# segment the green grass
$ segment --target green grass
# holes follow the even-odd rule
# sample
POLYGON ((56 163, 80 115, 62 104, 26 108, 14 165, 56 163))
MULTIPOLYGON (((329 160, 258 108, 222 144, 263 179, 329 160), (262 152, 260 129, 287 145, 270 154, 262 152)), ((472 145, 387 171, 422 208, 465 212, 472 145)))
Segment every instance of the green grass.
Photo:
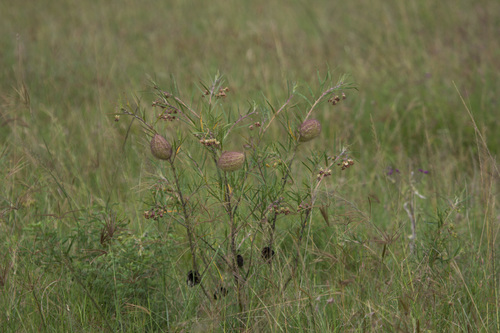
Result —
MULTIPOLYGON (((380 4, 362 0, 345 2, 265 1, 215 3, 195 1, 130 1, 84 2, 55 1, 0 3, 0 298, 0 332, 36 331, 87 332, 114 331, 296 331, 300 332, 397 331, 495 332, 500 330, 498 236, 499 232, 498 185, 499 124, 497 118, 500 75, 499 5, 498 1, 391 1, 380 4), (313 143, 315 149, 337 150, 347 144, 356 163, 345 172, 335 169, 327 188, 333 194, 320 199, 331 217, 327 226, 318 210, 314 210, 306 250, 300 260, 301 278, 292 281, 286 293, 277 292, 290 271, 286 252, 295 246, 295 216, 278 220, 280 249, 272 270, 260 265, 248 296, 247 313, 240 314, 233 294, 216 302, 208 302, 200 289, 186 286, 189 257, 184 229, 167 218, 155 223, 142 217, 151 204, 150 189, 161 169, 149 154, 148 143, 140 126, 123 117, 114 123, 114 114, 129 101, 149 110, 153 98, 149 76, 168 91, 176 83, 182 99, 197 106, 203 82, 209 82, 219 70, 224 75, 230 90, 224 109, 245 112, 253 102, 279 108, 288 97, 290 82, 297 82, 307 98, 318 97, 318 79, 331 70, 335 78, 347 72, 356 86, 338 106, 320 105, 315 115, 323 124, 322 140, 313 143), (110 221, 120 226, 111 246, 101 246, 101 230, 110 221), (410 252, 411 225, 405 204, 411 202, 417 223, 415 253, 410 252), (388 166, 401 171, 387 177, 388 166)), ((235 142, 243 141, 244 130, 237 129, 235 142)), ((285 134, 276 129, 270 136, 281 139, 285 134)), ((209 232, 209 226, 201 225, 198 230, 209 232)))

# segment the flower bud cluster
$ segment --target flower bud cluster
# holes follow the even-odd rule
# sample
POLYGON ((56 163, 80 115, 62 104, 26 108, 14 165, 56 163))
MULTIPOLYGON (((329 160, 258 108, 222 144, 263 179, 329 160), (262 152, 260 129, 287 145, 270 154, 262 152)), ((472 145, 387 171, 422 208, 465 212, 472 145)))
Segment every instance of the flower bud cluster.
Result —
POLYGON ((278 160, 272 163, 273 164, 267 163, 266 162, 266 167, 270 167, 275 168, 283 164, 284 162, 282 160, 278 160))
POLYGON ((158 205, 148 210, 144 211, 144 215, 145 219, 152 219, 156 221, 164 216, 167 212, 166 208, 163 206, 158 205))
POLYGON ((317 180, 319 181, 323 179, 325 177, 327 177, 331 175, 331 171, 330 169, 326 169, 320 168, 320 169, 317 175, 317 180))
POLYGON ((255 129, 253 128, 256 127, 258 128, 261 127, 261 123, 259 122, 255 122, 255 123, 250 125, 249 128, 251 130, 255 129))
POLYGON ((311 206, 309 203, 306 203, 302 202, 298 207, 297 212, 300 212, 304 210, 307 211, 311 210, 312 207, 311 206))
POLYGON ((281 214, 288 215, 290 214, 290 210, 288 207, 280 205, 272 205, 271 210, 277 215, 281 214))
MULTIPOLYGON (((215 97, 219 98, 224 97, 226 97, 227 94, 225 93, 229 92, 229 88, 227 87, 223 87, 225 88, 220 88, 218 92, 215 95, 215 97)), ((203 94, 202 97, 209 95, 210 95, 210 91, 206 89, 203 94)))
POLYGON ((218 93, 215 95, 217 98, 226 97, 226 92, 229 92, 229 88, 227 87, 223 88, 220 88, 218 93))
POLYGON ((161 113, 158 115, 158 119, 168 121, 172 121, 176 119, 175 113, 176 114, 178 113, 177 109, 173 108, 169 108, 167 109, 166 109, 161 113))
POLYGON ((152 184, 151 193, 153 195, 154 195, 159 192, 166 193, 172 193, 174 192, 172 188, 171 187, 166 185, 165 182, 161 181, 157 181, 153 186, 152 184))
POLYGON ((328 100, 329 103, 332 103, 332 105, 335 105, 341 101, 341 99, 344 100, 346 99, 346 96, 344 92, 343 91, 341 97, 340 97, 337 95, 333 97, 328 100))
POLYGON ((341 170, 344 170, 354 165, 354 161, 352 159, 348 158, 347 158, 338 163, 337 165, 341 167, 341 170))
POLYGON ((211 139, 200 139, 199 142, 203 145, 207 147, 213 146, 218 147, 219 147, 220 143, 219 141, 213 138, 211 139))
POLYGON ((282 214, 286 215, 290 214, 290 208, 281 203, 284 199, 285 198, 281 197, 274 201, 267 207, 268 211, 272 212, 277 215, 282 214))

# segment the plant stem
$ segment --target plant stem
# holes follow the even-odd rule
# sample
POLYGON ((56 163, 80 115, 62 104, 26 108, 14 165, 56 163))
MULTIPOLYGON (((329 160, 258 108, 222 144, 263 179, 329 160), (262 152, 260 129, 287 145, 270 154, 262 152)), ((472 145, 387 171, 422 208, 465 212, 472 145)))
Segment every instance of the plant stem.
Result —
POLYGON ((298 265, 300 254, 300 249, 306 225, 309 217, 312 210, 312 207, 308 209, 307 208, 304 218, 302 219, 301 228, 299 232, 299 236, 297 242, 297 251, 292 268, 292 271, 290 275, 286 281, 283 287, 282 292, 285 291, 289 283, 292 279, 295 276, 298 265))
POLYGON ((317 105, 324 97, 332 92, 337 89, 343 86, 344 84, 345 83, 341 82, 339 83, 333 87, 330 88, 323 92, 321 96, 317 99, 308 112, 304 120, 305 121, 308 119, 314 109, 317 105))
POLYGON ((181 204, 182 211, 185 222, 186 229, 191 252, 192 256, 192 265, 194 270, 197 271, 196 251, 194 237, 194 232, 189 213, 187 207, 187 203, 185 200, 180 186, 179 179, 175 166, 173 159, 169 160, 171 166, 175 181, 178 198, 181 204))
POLYGON ((244 306, 242 298, 241 291, 240 275, 238 271, 237 261, 236 235, 237 235, 236 224, 233 209, 231 203, 231 196, 230 189, 227 178, 227 173, 224 173, 224 206, 227 213, 229 217, 230 223, 230 246, 232 255, 231 264, 231 268, 235 281, 237 289, 238 304, 242 313, 244 312, 244 306))

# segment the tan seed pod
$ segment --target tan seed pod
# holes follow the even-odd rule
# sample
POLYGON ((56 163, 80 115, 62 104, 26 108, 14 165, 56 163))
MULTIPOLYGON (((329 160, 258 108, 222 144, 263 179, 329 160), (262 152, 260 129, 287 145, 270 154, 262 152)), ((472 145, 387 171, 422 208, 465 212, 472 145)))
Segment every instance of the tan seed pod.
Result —
POLYGON ((243 153, 232 151, 227 151, 222 153, 217 163, 217 166, 222 170, 228 172, 234 171, 240 169, 243 165, 245 160, 245 156, 243 153))
POLYGON ((321 125, 319 121, 315 119, 310 119, 302 123, 299 127, 299 136, 300 134, 299 141, 301 142, 305 142, 309 141, 313 139, 319 135, 321 131, 321 125))
POLYGON ((164 160, 169 160, 172 155, 172 147, 170 143, 162 136, 158 134, 155 134, 151 141, 150 145, 153 156, 159 159, 164 160))

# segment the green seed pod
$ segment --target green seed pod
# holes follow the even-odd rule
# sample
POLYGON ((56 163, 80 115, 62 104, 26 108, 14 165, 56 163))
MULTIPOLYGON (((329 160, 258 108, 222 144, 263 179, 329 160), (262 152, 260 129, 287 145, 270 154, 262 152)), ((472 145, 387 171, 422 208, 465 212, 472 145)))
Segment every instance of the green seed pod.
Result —
POLYGON ((309 141, 313 139, 319 135, 321 131, 321 125, 319 121, 315 119, 309 119, 302 123, 299 127, 299 141, 301 142, 305 142, 309 141))
POLYGON ((228 172, 234 171, 240 169, 243 165, 245 160, 245 156, 243 153, 231 151, 227 151, 222 153, 217 163, 217 166, 222 170, 228 172))
POLYGON ((154 157, 155 157, 162 160, 169 160, 172 155, 172 147, 168 141, 165 138, 158 134, 155 134, 151 141, 150 145, 151 151, 154 157))

